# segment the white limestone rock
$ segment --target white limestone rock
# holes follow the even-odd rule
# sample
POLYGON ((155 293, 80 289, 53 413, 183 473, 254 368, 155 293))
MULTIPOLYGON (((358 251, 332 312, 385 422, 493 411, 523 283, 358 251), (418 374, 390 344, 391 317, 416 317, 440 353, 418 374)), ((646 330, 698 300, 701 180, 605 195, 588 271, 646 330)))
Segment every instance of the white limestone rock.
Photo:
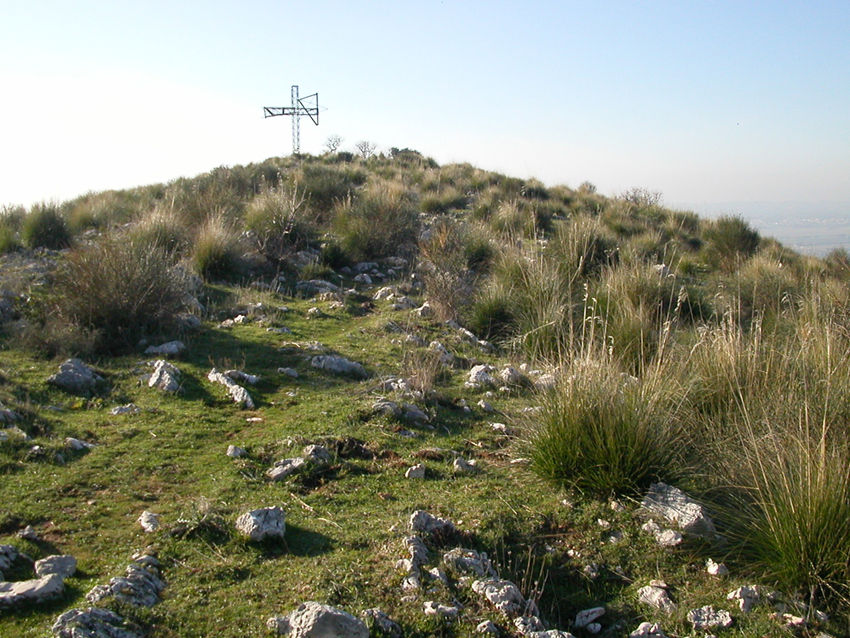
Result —
POLYGON ((362 379, 368 376, 364 367, 360 364, 349 360, 343 357, 332 355, 320 355, 312 358, 311 365, 316 368, 336 374, 343 374, 362 379))
POLYGON ((236 529, 243 535, 254 541, 262 541, 268 539, 282 539, 285 534, 285 511, 280 507, 274 506, 252 510, 241 515, 236 522, 236 529))
POLYGON ((467 460, 459 456, 453 460, 453 469, 456 474, 472 474, 478 472, 479 470, 477 463, 474 459, 470 460, 467 460))
POLYGON ((180 389, 180 381, 181 373, 177 367, 164 360, 158 360, 150 364, 155 368, 148 381, 148 386, 167 393, 177 393, 180 389))
POLYGON ((495 371, 495 367, 485 364, 473 366, 468 375, 468 380, 463 384, 467 387, 479 388, 488 387, 496 386, 496 381, 491 373, 495 371))
POLYGON ((134 404, 130 403, 122 406, 117 406, 111 409, 110 414, 117 416, 127 414, 137 414, 141 412, 140 408, 134 404))
POLYGON ((215 383, 219 383, 225 386, 233 401, 245 409, 253 409, 256 407, 252 398, 246 389, 235 382, 232 377, 226 373, 222 373, 214 368, 208 374, 208 380, 215 383))
POLYGON ((486 553, 480 553, 475 550, 460 548, 456 548, 451 550, 443 555, 443 562, 448 566, 457 572, 473 575, 484 579, 497 577, 497 573, 492 563, 489 559, 486 553))
POLYGON ((154 532, 158 529, 160 525, 159 521, 160 515, 146 510, 144 510, 137 520, 145 532, 150 533, 154 532))
POLYGON ((71 577, 76 572, 77 566, 77 561, 75 557, 71 555, 53 555, 36 561, 34 566, 36 575, 40 578, 55 574, 65 578, 71 577))
POLYGON ((99 382, 104 381, 101 377, 79 359, 73 358, 65 361, 59 367, 59 372, 48 378, 48 383, 73 394, 84 395, 89 395, 94 389, 99 382))
POLYGON ((405 473, 405 477, 409 479, 424 479, 426 471, 425 464, 417 464, 407 469, 405 473))
POLYGON ((706 629, 730 627, 733 623, 733 619, 730 613, 725 610, 715 610, 713 606, 709 605, 696 609, 690 610, 687 615, 687 619, 697 631, 706 629))
POLYGON ((755 605, 760 602, 760 594, 756 586, 743 586, 729 592, 727 595, 727 600, 738 600, 740 610, 745 613, 749 613, 755 605))
POLYGON ((423 606, 424 615, 435 616, 448 619, 457 618, 460 612, 459 607, 445 605, 432 601, 426 601, 423 606))
POLYGON ((680 527, 684 532, 700 536, 711 537, 716 534, 716 528, 702 506, 679 489, 659 482, 651 485, 649 490, 642 502, 642 508, 651 513, 664 517, 667 521, 680 527))
POLYGON ((661 628, 657 623, 643 622, 634 631, 629 634, 629 638, 668 638, 661 628))
POLYGON ((284 459, 276 462, 272 468, 265 473, 273 481, 280 481, 293 474, 301 470, 306 465, 306 461, 300 457, 294 457, 296 458, 284 459))
POLYGON ((126 627, 124 618, 114 612, 99 608, 88 608, 84 609, 73 609, 60 615, 54 622, 51 631, 58 638, 141 638, 141 634, 126 627))
POLYGON ((377 608, 372 608, 361 611, 361 616, 377 628, 384 634, 392 638, 401 638, 402 634, 402 628, 385 613, 381 610, 377 608))
POLYGON ((369 631, 365 623, 346 612, 314 601, 310 601, 301 604, 297 609, 285 616, 272 618, 267 621, 267 627, 278 635, 285 635, 291 638, 369 638, 369 631))
POLYGON ((144 353, 148 355, 177 356, 186 351, 186 346, 180 341, 175 340, 170 342, 165 343, 159 346, 151 346, 147 348, 144 353))
POLYGON ((525 611, 526 601, 519 589, 513 582, 495 578, 484 580, 478 580, 472 583, 472 590, 484 598, 499 611, 509 617, 514 617, 521 614, 525 611))
POLYGON ((7 607, 15 607, 22 604, 31 603, 37 604, 60 597, 64 592, 64 578, 58 574, 52 574, 39 578, 25 581, 7 582, 0 582, 0 609, 7 607))
POLYGON ((729 573, 728 568, 722 563, 717 563, 710 558, 707 558, 706 565, 707 573, 713 576, 723 576, 729 573))
POLYGON ((226 455, 231 458, 238 458, 242 457, 247 456, 248 452, 244 449, 240 447, 233 445, 229 445, 226 452, 226 455))
POLYGON ((669 614, 676 610, 676 604, 671 600, 665 588, 649 585, 638 590, 638 600, 642 603, 653 607, 665 613, 669 614))
POLYGON ((450 520, 434 516, 423 510, 416 510, 411 516, 409 520, 409 527, 412 531, 427 534, 450 534, 454 532, 456 528, 450 520))
POLYGON ((577 615, 574 624, 575 627, 585 628, 588 627, 605 614, 606 611, 604 607, 596 607, 580 611, 577 615))

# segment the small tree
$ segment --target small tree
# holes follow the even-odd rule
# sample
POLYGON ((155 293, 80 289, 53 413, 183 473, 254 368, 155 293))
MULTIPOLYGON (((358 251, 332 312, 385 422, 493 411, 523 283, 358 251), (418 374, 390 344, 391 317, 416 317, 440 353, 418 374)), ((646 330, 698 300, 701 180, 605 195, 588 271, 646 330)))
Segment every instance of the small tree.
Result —
POLYGON ((363 160, 367 159, 373 155, 376 148, 376 144, 368 141, 361 141, 354 144, 363 160))
POLYGON ((329 135, 325 142, 325 148, 327 153, 330 154, 336 153, 344 140, 342 136, 335 134, 331 134, 333 135, 329 135))

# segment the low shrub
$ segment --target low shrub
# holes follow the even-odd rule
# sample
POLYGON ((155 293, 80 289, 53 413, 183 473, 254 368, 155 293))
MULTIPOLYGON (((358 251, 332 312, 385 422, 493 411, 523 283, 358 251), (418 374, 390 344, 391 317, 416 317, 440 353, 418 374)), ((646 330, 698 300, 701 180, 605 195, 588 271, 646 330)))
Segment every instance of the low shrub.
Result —
POLYGON ((26 247, 31 249, 41 247, 55 250, 70 247, 72 240, 66 221, 55 204, 36 204, 30 210, 23 221, 20 233, 21 241, 26 247))
POLYGON ((742 217, 730 216, 723 216, 708 223, 703 233, 704 241, 703 252, 706 262, 712 267, 727 272, 732 272, 738 268, 755 253, 759 246, 760 236, 742 217))
POLYGON ((0 220, 0 254, 3 254, 13 252, 19 249, 20 245, 14 229, 11 225, 7 224, 4 220, 0 220))
POLYGON ((125 351, 133 347, 145 336, 171 333, 175 331, 178 314, 185 309, 189 285, 184 273, 177 265, 173 256, 149 244, 118 238, 112 238, 71 252, 55 283, 57 315, 68 323, 82 328, 95 334, 95 349, 101 352, 115 353, 125 351))
POLYGON ((171 206, 160 203, 154 209, 131 228, 129 235, 133 241, 145 243, 170 253, 183 254, 189 246, 190 240, 190 232, 179 215, 175 212, 171 206))
POLYGON ((336 205, 333 228, 339 239, 340 244, 353 259, 366 259, 408 254, 412 252, 418 235, 420 224, 415 195, 398 182, 372 181, 355 197, 347 197, 336 205))
POLYGON ((275 188, 267 188, 248 203, 245 212, 245 225, 253 234, 257 250, 265 257, 274 262, 280 262, 310 242, 317 232, 314 218, 309 209, 305 194, 296 183, 291 186, 285 185, 275 188))

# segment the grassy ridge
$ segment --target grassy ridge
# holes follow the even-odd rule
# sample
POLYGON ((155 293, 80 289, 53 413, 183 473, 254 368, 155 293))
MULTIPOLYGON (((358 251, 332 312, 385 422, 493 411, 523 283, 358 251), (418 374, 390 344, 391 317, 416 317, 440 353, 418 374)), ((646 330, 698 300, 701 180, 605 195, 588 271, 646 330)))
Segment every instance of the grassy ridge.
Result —
MULTIPOLYGON (((710 603, 728 608, 725 592, 756 581, 779 588, 789 611, 827 610, 832 633, 846 633, 850 577, 850 449, 847 253, 836 251, 823 260, 797 255, 731 216, 710 221, 663 207, 659 194, 640 189, 605 198, 590 184, 551 187, 458 164, 441 167, 411 150, 363 159, 346 154, 280 159, 126 191, 92 194, 60 205, 6 210, 0 219, 3 280, 12 308, 1 339, 0 402, 20 413, 28 441, 14 435, 0 445, 5 501, 0 507, 0 543, 13 543, 34 558, 56 552, 76 555, 82 567, 61 602, 0 616, 0 634, 41 636, 57 612, 82 604, 87 589, 120 573, 133 551, 153 542, 160 550, 169 587, 162 603, 151 611, 129 611, 159 636, 261 635, 264 619, 313 598, 354 612, 377 605, 401 622, 406 635, 470 635, 481 618, 507 623, 463 588, 420 593, 416 602, 403 602, 395 560, 402 558, 406 519, 416 508, 452 518, 464 532, 463 543, 494 555, 500 570, 539 602, 544 619, 566 630, 579 610, 604 604, 609 635, 628 635, 642 619, 659 620, 668 634, 687 634, 686 610, 710 603), (709 502, 725 540, 715 543, 691 540, 672 553, 641 531, 636 502, 650 482, 675 482, 709 502), (183 394, 165 397, 138 382, 147 368, 136 345, 139 338, 156 342, 181 335, 189 349, 176 363, 183 372, 183 394), (558 379, 543 396, 531 389, 534 374, 505 394, 464 387, 468 367, 477 363, 527 365, 558 379), (235 536, 232 524, 241 511, 280 504, 288 511, 288 539, 281 545, 255 545, 235 536), (365 259, 395 270, 396 292, 430 304, 436 315, 427 319, 370 298, 377 286, 355 280, 354 264, 365 259), (45 384, 61 356, 84 355, 107 379, 93 397, 74 398, 45 384), (431 428, 373 413, 383 377, 410 377, 419 394, 389 397, 414 402, 431 416, 431 428), (335 454, 330 468, 270 484, 263 474, 275 460, 298 454, 306 443, 325 443, 335 454), (205 377, 210 368, 239 368, 263 378, 251 391, 258 409, 244 412, 205 377), (371 379, 359 381, 323 373, 309 366, 310 342, 365 364, 371 379), (637 603, 637 589, 658 577, 668 581, 680 609, 669 618, 637 603), (461 622, 445 624, 421 615, 421 602, 430 599, 465 604, 461 622), (360 292, 306 300, 294 283, 320 277, 360 292), (134 521, 145 508, 163 514, 163 531, 146 536, 134 521), (439 367, 425 345, 437 339, 458 358, 455 367, 439 367), (733 575, 720 582, 702 570, 706 558, 727 559, 733 575), (462 476, 451 469, 455 454, 478 460, 483 472, 462 476), (13 536, 26 523, 38 527, 45 541, 35 544, 13 536), (422 460, 429 469, 424 483, 404 479, 405 469, 422 460), (454 320, 496 346, 483 349, 445 321, 454 320), (65 449, 68 435, 98 444, 86 454, 65 449), (43 251, 59 226, 71 252, 43 251), (203 319, 200 332, 179 333, 186 311, 203 319), (142 413, 113 417, 110 408, 133 401, 142 413), (235 461, 223 455, 228 443, 247 448, 249 456, 235 461), (222 329, 218 322, 241 313, 255 320, 222 329), (489 427, 505 421, 516 434, 508 438, 489 427), (481 397, 497 407, 498 415, 475 406, 481 397), (298 381, 277 371, 283 366, 298 369, 298 381), (136 301, 168 299, 152 308, 136 301)), ((766 605, 735 621, 742 635, 787 635, 766 605)))

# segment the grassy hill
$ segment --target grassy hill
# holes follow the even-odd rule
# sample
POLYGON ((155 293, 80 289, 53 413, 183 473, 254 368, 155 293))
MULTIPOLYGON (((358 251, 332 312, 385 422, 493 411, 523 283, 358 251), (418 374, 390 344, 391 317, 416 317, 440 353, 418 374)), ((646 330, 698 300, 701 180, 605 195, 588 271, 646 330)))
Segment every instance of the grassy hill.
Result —
MULTIPOLYGON (((687 612, 708 605, 732 611, 733 628, 711 630, 722 636, 847 635, 850 574, 850 291, 850 257, 839 250, 822 259, 796 254, 732 216, 709 220, 664 207, 659 194, 640 189, 605 198, 590 184, 551 187, 458 164, 443 166, 408 148, 364 159, 348 153, 276 159, 136 189, 90 194, 65 203, 4 210, 0 222, 0 403, 6 411, 0 441, 0 541, 35 559, 71 553, 80 567, 56 601, 0 610, 0 636, 45 636, 59 613, 88 606, 86 592, 122 573, 134 554, 148 547, 157 553, 166 587, 158 604, 147 609, 108 597, 96 605, 116 612, 151 638, 266 635, 266 620, 314 599, 357 615, 377 606, 399 624, 404 636, 473 636, 480 622, 491 619, 505 635, 520 635, 512 619, 481 597, 441 556, 456 546, 487 553, 502 578, 514 582, 548 628, 592 635, 574 621, 581 610, 604 605, 600 635, 627 636, 643 621, 657 622, 668 636, 696 635, 687 612), (718 531, 665 548, 644 526, 648 519, 675 527, 640 508, 643 495, 658 480, 679 487, 705 505, 718 531), (430 555, 425 567, 443 569, 447 580, 422 574, 420 587, 403 589, 410 516, 419 509, 454 522, 455 532, 423 536, 430 555), (273 506, 286 510, 285 539, 255 543, 237 533, 234 521, 247 510, 273 506), (167 394, 147 385, 155 356, 145 348, 180 339, 187 349, 168 360, 180 370, 180 392, 167 394), (73 394, 46 382, 67 357, 80 357, 103 378, 90 390, 73 394), (207 377, 212 368, 261 377, 245 385, 255 405, 247 410, 207 377), (268 474, 278 461, 304 456, 306 445, 323 445, 331 455, 276 482, 268 474), (664 612, 640 601, 641 587, 663 579, 676 608, 664 612), (761 603, 746 614, 726 595, 740 586, 760 584, 761 603), (362 365, 366 376, 317 368, 320 356, 340 356, 362 365), (456 619, 424 614, 427 601, 459 607, 456 619), (148 534, 136 521, 145 510, 159 514, 160 528, 148 534), (730 574, 716 577, 706 571, 707 559, 726 563, 730 574), (425 465, 425 478, 406 478, 409 467, 425 465), (231 444, 247 452, 235 458, 225 454, 231 444), (792 628, 783 613, 803 619, 792 628), (35 540, 18 536, 31 525, 35 540)), ((20 557, 4 573, 8 581, 33 579, 31 563, 20 557)))

